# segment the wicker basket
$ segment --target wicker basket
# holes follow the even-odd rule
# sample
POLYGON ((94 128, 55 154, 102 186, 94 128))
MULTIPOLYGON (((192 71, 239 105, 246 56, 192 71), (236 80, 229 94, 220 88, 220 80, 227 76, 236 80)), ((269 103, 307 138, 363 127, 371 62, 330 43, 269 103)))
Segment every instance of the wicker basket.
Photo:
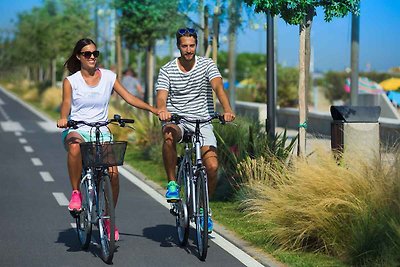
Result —
POLYGON ((104 142, 98 145, 95 144, 95 142, 85 142, 80 144, 83 166, 88 167, 106 167, 123 165, 124 157, 127 145, 127 141, 115 141, 111 142, 104 142))

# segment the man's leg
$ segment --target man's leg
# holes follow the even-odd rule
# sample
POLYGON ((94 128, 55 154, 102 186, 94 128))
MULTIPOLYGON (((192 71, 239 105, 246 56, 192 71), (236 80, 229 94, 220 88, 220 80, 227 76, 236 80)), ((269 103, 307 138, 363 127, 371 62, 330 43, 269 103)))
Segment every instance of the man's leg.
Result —
POLYGON ((179 199, 179 188, 175 181, 176 181, 175 172, 177 162, 177 158, 176 143, 179 141, 182 134, 180 129, 177 125, 173 124, 168 124, 163 127, 163 133, 164 141, 162 150, 164 166, 166 171, 168 182, 166 196, 167 202, 174 202, 179 199))
POLYGON ((176 181, 175 174, 175 170, 177 159, 176 143, 181 137, 181 131, 179 127, 174 124, 168 124, 163 127, 163 132, 164 142, 162 148, 162 152, 164 165, 167 175, 168 181, 176 181))
POLYGON ((217 185, 217 181, 218 161, 217 156, 216 147, 212 146, 204 146, 200 149, 202 150, 202 155, 203 163, 206 168, 208 180, 208 189, 210 198, 211 198, 215 191, 217 185))

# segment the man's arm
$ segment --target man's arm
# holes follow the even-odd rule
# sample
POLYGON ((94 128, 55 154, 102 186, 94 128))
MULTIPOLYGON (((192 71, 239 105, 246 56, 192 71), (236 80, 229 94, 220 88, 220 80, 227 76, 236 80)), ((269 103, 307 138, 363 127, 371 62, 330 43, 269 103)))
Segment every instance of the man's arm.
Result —
POLYGON ((221 105, 224 112, 224 118, 226 122, 233 121, 235 118, 235 114, 234 114, 230 105, 228 97, 224 90, 223 85, 222 78, 220 77, 216 77, 210 81, 211 86, 215 93, 221 105))
POLYGON ((163 121, 167 121, 170 120, 171 116, 167 109, 167 105, 168 91, 166 90, 159 89, 158 91, 157 89, 156 104, 159 111, 159 119, 163 121))

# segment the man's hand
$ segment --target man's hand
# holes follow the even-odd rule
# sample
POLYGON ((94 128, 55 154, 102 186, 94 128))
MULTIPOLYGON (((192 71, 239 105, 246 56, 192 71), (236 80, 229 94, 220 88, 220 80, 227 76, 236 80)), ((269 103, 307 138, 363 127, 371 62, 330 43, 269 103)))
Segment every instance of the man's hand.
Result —
POLYGON ((171 113, 164 109, 162 110, 160 110, 158 114, 159 119, 162 121, 170 121, 171 117, 171 113))
POLYGON ((232 112, 225 112, 224 114, 223 112, 224 119, 226 122, 230 122, 234 120, 235 118, 235 114, 232 112))

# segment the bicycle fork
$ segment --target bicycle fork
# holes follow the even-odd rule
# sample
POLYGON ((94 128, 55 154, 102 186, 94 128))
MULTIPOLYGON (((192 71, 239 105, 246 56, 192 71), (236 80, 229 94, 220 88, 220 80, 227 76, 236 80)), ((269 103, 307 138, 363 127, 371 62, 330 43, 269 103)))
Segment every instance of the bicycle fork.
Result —
POLYGON ((87 184, 87 193, 86 191, 87 197, 87 201, 88 215, 90 223, 95 223, 96 217, 94 213, 95 211, 93 207, 94 207, 96 195, 96 189, 95 191, 94 181, 93 177, 94 177, 92 169, 88 168, 84 176, 81 181, 82 184, 87 184))

